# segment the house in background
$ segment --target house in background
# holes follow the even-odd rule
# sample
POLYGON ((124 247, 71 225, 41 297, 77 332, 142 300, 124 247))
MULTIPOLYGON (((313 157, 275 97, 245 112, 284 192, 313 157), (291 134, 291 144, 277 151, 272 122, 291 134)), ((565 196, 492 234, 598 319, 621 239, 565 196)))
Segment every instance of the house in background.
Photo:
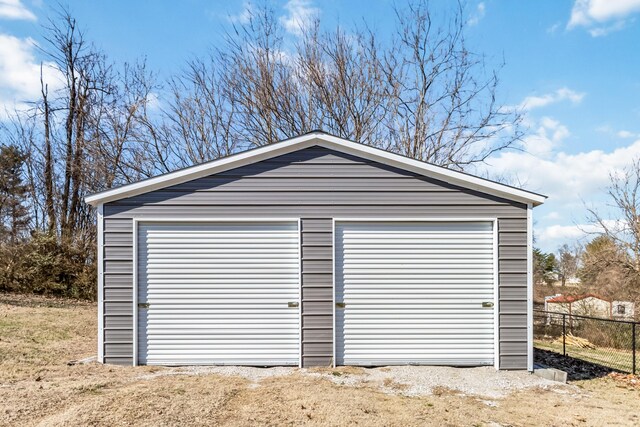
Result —
POLYGON ((635 314, 635 303, 628 301, 613 301, 609 299, 592 294, 574 295, 567 295, 558 294, 545 297, 545 310, 550 312, 615 319, 626 320, 633 319, 635 314))
POLYGON ((300 366, 429 364, 436 365, 490 365, 500 369, 533 369, 532 208, 546 200, 544 196, 318 132, 308 134, 89 196, 86 201, 96 207, 98 246, 98 361, 130 365, 295 365, 300 366))
POLYGON ((628 301, 612 301, 612 316, 614 319, 627 320, 633 320, 635 317, 635 303, 628 301))

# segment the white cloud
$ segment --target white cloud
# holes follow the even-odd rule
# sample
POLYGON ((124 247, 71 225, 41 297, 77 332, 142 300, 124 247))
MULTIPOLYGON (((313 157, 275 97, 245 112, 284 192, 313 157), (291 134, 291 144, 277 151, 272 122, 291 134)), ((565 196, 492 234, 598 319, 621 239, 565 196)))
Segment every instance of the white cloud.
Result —
POLYGON ((596 27, 588 30, 592 37, 602 37, 607 35, 612 32, 619 31, 625 28, 627 24, 627 21, 623 20, 615 23, 611 25, 602 27, 596 27))
POLYGON ((562 218, 562 216, 559 212, 555 211, 552 211, 545 215, 543 218, 549 220, 558 220, 562 218))
POLYGON ((546 29, 548 30, 546 30, 548 34, 554 34, 560 29, 562 24, 559 22, 557 22, 555 23, 546 29))
POLYGON ((558 89, 554 92, 539 96, 532 96, 526 97, 519 107, 525 111, 529 111, 538 108, 544 107, 549 105, 567 100, 574 104, 580 103, 586 94, 584 93, 577 92, 566 87, 558 89))
POLYGON ((548 117, 543 117, 540 121, 534 134, 527 136, 523 139, 523 148, 527 153, 538 156, 547 156, 556 148, 560 145, 562 141, 568 137, 570 133, 566 126, 563 125, 558 121, 548 117))
POLYGON ((588 28, 590 34, 594 37, 604 36, 611 32, 620 30, 625 27, 629 16, 640 11, 640 0, 575 0, 567 27, 569 29, 580 27, 588 28), (603 25, 603 24, 613 21, 610 25, 603 25))
POLYGON ((319 15, 320 11, 319 9, 313 6, 311 0, 289 0, 284 6, 288 13, 280 18, 280 21, 284 28, 290 33, 297 36, 301 36, 305 30, 309 27, 315 18, 319 15))
POLYGON ((626 139, 633 138, 640 138, 640 134, 630 132, 630 131, 625 130, 621 130, 616 133, 616 134, 618 137, 626 139))
POLYGON ((477 6, 475 11, 469 18, 467 22, 468 26, 474 26, 478 24, 485 16, 486 12, 486 7, 484 2, 480 2, 477 6))
POLYGON ((23 20, 36 21, 37 17, 21 3, 21 0, 0 0, 0 19, 23 20))
POLYGON ((577 240, 585 236, 585 227, 589 228, 590 226, 586 224, 582 224, 580 225, 553 225, 542 228, 536 233, 536 238, 545 241, 561 241, 559 242, 573 241, 577 240))
MULTIPOLYGON (((570 225, 560 225, 556 224, 544 227, 533 229, 537 240, 545 243, 547 250, 553 250, 554 247, 559 247, 564 243, 588 240, 594 237, 594 234, 602 233, 603 229, 599 224, 589 223, 582 223, 570 225)), ((613 229, 618 229, 623 223, 617 220, 608 219, 603 221, 606 227, 613 229)))
POLYGON ((162 107, 162 101, 159 94, 156 92, 150 92, 147 99, 147 107, 150 111, 157 112, 161 111, 162 107))
POLYGON ((539 118, 532 115, 531 109, 539 108, 561 101, 579 103, 585 95, 566 88, 562 88, 550 94, 527 97, 520 106, 525 112, 524 122, 533 132, 523 138, 520 151, 503 151, 489 158, 484 172, 490 176, 507 177, 514 183, 526 183, 526 189, 549 196, 546 203, 534 211, 536 245, 545 251, 553 251, 562 244, 576 241, 600 231, 596 226, 590 224, 585 204, 602 211, 605 218, 612 218, 605 189, 610 185, 610 176, 619 174, 627 168, 634 159, 640 157, 640 134, 627 130, 617 130, 608 124, 596 128, 599 133, 593 135, 596 148, 606 146, 596 139, 610 140, 614 137, 627 138, 629 143, 624 147, 578 151, 566 142, 571 133, 569 128, 554 118, 547 116, 539 118))
MULTIPOLYGON (((583 222, 586 216, 585 202, 597 207, 606 207, 604 189, 609 185, 610 175, 622 172, 634 158, 640 157, 640 136, 624 131, 618 132, 619 136, 636 137, 635 141, 627 146, 609 150, 593 150, 574 153, 570 153, 563 149, 563 145, 570 132, 566 126, 551 117, 543 117, 537 120, 527 115, 526 120, 535 132, 523 139, 522 151, 502 152, 487 160, 486 172, 495 176, 510 176, 514 182, 526 182, 526 189, 550 196, 547 202, 537 210, 539 214, 536 227, 536 244, 546 250, 553 250, 562 243, 574 241, 585 236, 585 231, 597 232, 593 225, 583 224, 575 225, 567 224, 567 221, 583 222)), ((612 130, 607 126, 607 134, 613 134, 612 130)))
POLYGON ((230 15, 227 17, 228 21, 232 23, 245 24, 249 23, 253 14, 254 9, 252 4, 248 2, 244 2, 242 7, 242 11, 239 13, 234 15, 230 15))
POLYGON ((591 234, 588 233, 600 231, 598 228, 591 224, 563 225, 554 224, 549 226, 538 228, 534 228, 534 234, 537 246, 543 246, 545 251, 554 251, 565 243, 585 242, 591 234))
MULTIPOLYGON (((36 100, 40 93, 40 63, 35 56, 36 42, 30 38, 23 39, 10 35, 0 33, 0 119, 4 118, 7 113, 17 109, 24 109, 28 107, 28 102, 36 100)), ((45 82, 49 83, 49 91, 51 92, 60 85, 59 75, 51 63, 44 63, 42 69, 45 82)))
POLYGON ((583 200, 591 200, 595 196, 601 194, 603 189, 608 185, 610 175, 622 172, 633 159, 640 156, 640 139, 628 146, 617 148, 609 152, 602 150, 594 150, 569 154, 563 151, 554 152, 550 151, 541 156, 522 152, 504 152, 488 160, 489 169, 492 173, 507 176, 518 176, 520 181, 527 182, 529 190, 541 192, 548 195, 551 202, 559 203, 564 207, 574 206, 582 208, 583 200))
POLYGON ((635 12, 640 12, 640 0, 576 0, 572 9, 571 17, 569 22, 569 26, 588 25, 593 22, 605 22, 614 19, 623 18, 635 12))

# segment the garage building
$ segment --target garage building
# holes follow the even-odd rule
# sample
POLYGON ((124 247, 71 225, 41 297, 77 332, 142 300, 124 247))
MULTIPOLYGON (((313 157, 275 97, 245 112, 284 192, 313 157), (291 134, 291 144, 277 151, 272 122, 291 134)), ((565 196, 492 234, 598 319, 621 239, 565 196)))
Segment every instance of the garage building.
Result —
POLYGON ((301 136, 89 196, 85 200, 98 209, 98 357, 101 362, 131 365, 286 365, 303 366, 421 364, 474 366, 490 365, 500 369, 532 369, 532 208, 544 202, 544 196, 315 131, 301 136))

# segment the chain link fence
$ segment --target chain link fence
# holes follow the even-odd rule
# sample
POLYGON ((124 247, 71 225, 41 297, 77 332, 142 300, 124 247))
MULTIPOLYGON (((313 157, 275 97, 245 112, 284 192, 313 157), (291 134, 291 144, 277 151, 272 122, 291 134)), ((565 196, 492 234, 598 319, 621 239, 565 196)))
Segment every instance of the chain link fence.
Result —
POLYGON ((640 371, 638 356, 640 346, 638 334, 640 334, 640 322, 624 321, 540 310, 534 310, 534 347, 603 366, 620 371, 635 374, 640 371))

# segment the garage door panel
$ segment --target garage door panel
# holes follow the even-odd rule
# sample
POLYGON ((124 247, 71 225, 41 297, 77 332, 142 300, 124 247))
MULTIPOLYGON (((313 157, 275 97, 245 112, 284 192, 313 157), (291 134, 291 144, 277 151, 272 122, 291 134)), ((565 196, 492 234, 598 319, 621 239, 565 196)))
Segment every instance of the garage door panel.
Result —
POLYGON ((380 365, 387 364, 459 364, 464 365, 493 364, 495 347, 493 307, 483 307, 483 302, 494 302, 494 236, 491 222, 466 223, 384 222, 336 222, 335 240, 336 260, 336 301, 344 303, 345 307, 336 309, 336 360, 338 364, 380 365))
POLYGON ((299 233, 297 222, 196 224, 140 223, 138 229, 138 301, 150 305, 139 309, 138 344, 139 363, 173 365, 208 364, 293 365, 299 364, 299 307, 289 307, 288 302, 299 302, 299 233))

